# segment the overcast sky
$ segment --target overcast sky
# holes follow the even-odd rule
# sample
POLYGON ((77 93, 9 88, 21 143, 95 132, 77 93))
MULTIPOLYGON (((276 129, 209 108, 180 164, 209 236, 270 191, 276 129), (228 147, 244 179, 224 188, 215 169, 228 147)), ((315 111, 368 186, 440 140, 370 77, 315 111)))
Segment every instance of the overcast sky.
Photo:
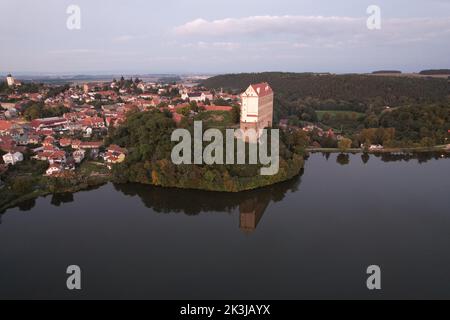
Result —
POLYGON ((394 69, 406 71, 418 71, 428 68, 450 68, 450 0, 308 0, 165 0, 161 1, 141 0, 16 0, 0 2, 0 73, 46 72, 59 73, 216 73, 273 71, 366 72, 381 69, 394 69), (365 12, 370 4, 381 7, 381 30, 369 30, 365 24, 369 15, 365 12), (66 26, 68 5, 79 5, 81 12, 81 30, 69 30, 66 26))

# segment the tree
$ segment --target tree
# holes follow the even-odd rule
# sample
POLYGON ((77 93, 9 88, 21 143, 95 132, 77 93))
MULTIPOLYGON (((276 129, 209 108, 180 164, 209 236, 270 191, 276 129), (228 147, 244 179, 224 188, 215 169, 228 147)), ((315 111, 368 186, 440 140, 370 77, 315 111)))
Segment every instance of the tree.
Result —
POLYGON ((327 122, 331 119, 331 117, 330 113, 326 112, 325 112, 322 117, 322 121, 326 123, 327 122))
POLYGON ((28 177, 18 177, 13 180, 12 187, 13 191, 18 194, 23 195, 28 193, 32 191, 33 183, 32 179, 28 177))
POLYGON ((430 137, 424 137, 426 138, 422 138, 420 144, 422 145, 420 146, 427 147, 432 147, 436 145, 436 143, 434 139, 430 137))
POLYGON ((40 118, 42 114, 42 107, 36 104, 33 105, 25 110, 24 115, 25 119, 29 121, 40 118))
POLYGON ((365 123, 366 128, 375 128, 379 126, 379 120, 377 116, 373 114, 370 114, 364 121, 364 125, 365 123))
POLYGON ((231 113, 231 118, 232 122, 236 124, 240 122, 241 112, 241 111, 240 107, 235 105, 232 110, 231 113))
POLYGON ((338 147, 342 153, 343 152, 344 152, 351 148, 352 144, 352 140, 347 138, 342 138, 338 143, 338 147))

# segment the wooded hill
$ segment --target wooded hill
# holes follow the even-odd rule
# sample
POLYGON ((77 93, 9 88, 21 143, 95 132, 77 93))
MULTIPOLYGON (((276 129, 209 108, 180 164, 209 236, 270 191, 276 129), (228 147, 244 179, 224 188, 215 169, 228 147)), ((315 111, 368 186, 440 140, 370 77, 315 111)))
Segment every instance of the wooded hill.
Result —
POLYGON ((250 84, 266 81, 270 84, 279 98, 287 102, 292 102, 312 98, 324 101, 331 99, 337 101, 384 104, 392 107, 413 103, 433 103, 445 101, 450 93, 450 85, 446 79, 436 79, 361 75, 355 74, 341 75, 302 73, 286 73, 271 72, 267 73, 249 73, 221 75, 204 80, 203 85, 208 88, 242 91, 250 84))

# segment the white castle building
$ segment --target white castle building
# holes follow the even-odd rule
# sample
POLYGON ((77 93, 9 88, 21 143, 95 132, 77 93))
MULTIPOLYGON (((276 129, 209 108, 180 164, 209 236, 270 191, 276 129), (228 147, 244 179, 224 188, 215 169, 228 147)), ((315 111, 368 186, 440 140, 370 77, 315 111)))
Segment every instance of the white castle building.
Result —
POLYGON ((268 83, 251 84, 246 91, 241 96, 242 101, 241 114, 241 125, 240 123, 241 130, 245 132, 251 129, 258 131, 263 129, 272 127, 273 123, 273 109, 274 93, 268 83))

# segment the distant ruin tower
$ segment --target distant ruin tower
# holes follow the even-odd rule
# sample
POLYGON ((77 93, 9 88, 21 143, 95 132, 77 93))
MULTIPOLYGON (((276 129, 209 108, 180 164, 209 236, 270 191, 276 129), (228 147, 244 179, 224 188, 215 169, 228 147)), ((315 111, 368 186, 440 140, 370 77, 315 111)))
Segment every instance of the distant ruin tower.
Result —
POLYGON ((240 126, 242 131, 246 132, 248 130, 253 129, 257 131, 266 128, 272 127, 273 121, 273 108, 274 92, 268 83, 251 84, 246 91, 241 96, 242 101, 241 116, 241 121, 240 126))
POLYGON ((15 84, 15 80, 11 74, 8 74, 6 78, 7 84, 9 87, 13 87, 15 84))

